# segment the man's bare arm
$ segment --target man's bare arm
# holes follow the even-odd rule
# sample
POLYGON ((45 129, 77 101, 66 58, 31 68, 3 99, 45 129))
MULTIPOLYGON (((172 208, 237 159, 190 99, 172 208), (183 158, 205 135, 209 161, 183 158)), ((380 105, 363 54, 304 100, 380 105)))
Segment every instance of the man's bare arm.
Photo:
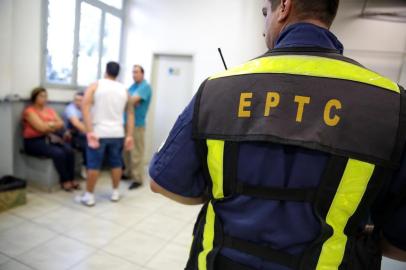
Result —
POLYGON ((69 121, 76 129, 83 133, 86 133, 86 129, 85 124, 81 121, 79 121, 81 120, 77 117, 74 116, 70 118, 69 121))
POLYGON ((392 245, 383 237, 382 236, 381 245, 382 251, 384 256, 392 259, 404 262, 406 262, 406 251, 400 249, 392 245))
POLYGON ((128 95, 127 111, 127 115, 126 132, 126 136, 132 136, 133 134, 135 119, 135 115, 134 108, 135 104, 133 98, 128 95))
POLYGON ((82 112, 84 121, 85 129, 86 132, 93 132, 93 128, 90 110, 93 103, 94 98, 94 94, 97 88, 97 83, 93 83, 95 84, 90 85, 85 92, 85 94, 82 106, 82 112))
POLYGON ((136 95, 135 95, 131 97, 130 96, 131 101, 135 107, 136 106, 137 106, 141 103, 142 99, 140 96, 136 95))
POLYGON ((207 198, 203 196, 194 198, 184 197, 171 192, 165 189, 159 185, 153 180, 151 180, 150 185, 151 189, 154 193, 158 193, 172 200, 185 205, 197 205, 204 204, 207 200, 207 198))

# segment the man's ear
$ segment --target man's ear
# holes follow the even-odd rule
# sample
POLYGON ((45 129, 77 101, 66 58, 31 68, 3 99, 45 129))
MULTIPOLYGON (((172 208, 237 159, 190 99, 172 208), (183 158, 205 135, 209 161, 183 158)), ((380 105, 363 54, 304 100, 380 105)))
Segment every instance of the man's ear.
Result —
POLYGON ((278 18, 277 16, 278 22, 282 23, 286 21, 288 21, 287 20, 291 14, 292 10, 292 0, 281 0, 281 3, 279 7, 278 8, 278 18))

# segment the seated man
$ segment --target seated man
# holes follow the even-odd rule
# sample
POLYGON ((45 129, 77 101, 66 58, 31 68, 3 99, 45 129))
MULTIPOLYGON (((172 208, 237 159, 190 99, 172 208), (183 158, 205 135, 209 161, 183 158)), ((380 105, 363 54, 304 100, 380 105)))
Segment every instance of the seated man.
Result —
MULTIPOLYGON (((73 148, 83 153, 83 164, 86 168, 86 141, 85 126, 83 122, 83 118, 81 109, 84 93, 82 92, 77 92, 74 97, 74 101, 69 104, 65 109, 64 115, 65 127, 69 132, 71 136, 71 144, 73 148)), ((85 173, 86 169, 82 169, 82 177, 86 178, 85 173)))

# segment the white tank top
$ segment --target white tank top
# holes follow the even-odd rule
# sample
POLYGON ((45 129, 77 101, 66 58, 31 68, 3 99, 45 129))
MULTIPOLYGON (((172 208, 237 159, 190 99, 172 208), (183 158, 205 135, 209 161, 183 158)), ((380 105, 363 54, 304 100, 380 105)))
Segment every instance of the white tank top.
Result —
POLYGON ((93 128, 96 135, 100 138, 122 138, 125 136, 124 125, 124 114, 128 98, 127 88, 123 84, 116 81, 105 79, 98 80, 98 86, 94 96, 94 103, 92 109, 92 114, 93 128))

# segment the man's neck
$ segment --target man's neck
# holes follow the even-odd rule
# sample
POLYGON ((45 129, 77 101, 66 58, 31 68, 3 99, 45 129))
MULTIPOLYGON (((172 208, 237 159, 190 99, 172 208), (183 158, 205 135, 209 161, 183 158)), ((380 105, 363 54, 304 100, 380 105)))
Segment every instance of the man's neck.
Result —
POLYGON ((292 23, 282 31, 275 42, 275 48, 292 47, 321 47, 329 49, 333 49, 339 51, 342 55, 344 47, 343 46, 336 36, 327 29, 326 29, 325 25, 320 26, 309 21, 301 21, 298 23, 292 23))
POLYGON ((105 79, 109 80, 116 81, 116 78, 109 76, 105 76, 105 79))
POLYGON ((307 19, 305 20, 294 20, 288 21, 284 27, 283 26, 282 32, 288 27, 291 25, 299 23, 306 23, 315 25, 319 27, 324 28, 328 30, 329 30, 330 27, 324 23, 318 20, 312 19, 307 19))

